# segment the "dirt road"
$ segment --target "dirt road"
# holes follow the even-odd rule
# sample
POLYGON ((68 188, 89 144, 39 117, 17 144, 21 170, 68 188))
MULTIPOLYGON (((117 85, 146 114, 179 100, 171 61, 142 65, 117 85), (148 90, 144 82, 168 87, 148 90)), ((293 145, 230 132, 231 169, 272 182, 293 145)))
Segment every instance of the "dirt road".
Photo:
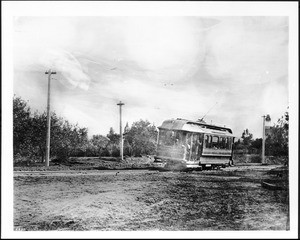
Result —
POLYGON ((14 172, 14 225, 16 230, 99 230, 106 231, 115 230, 119 231, 130 230, 182 230, 284 230, 288 229, 288 191, 280 190, 272 191, 261 187, 260 180, 267 177, 265 172, 277 166, 238 166, 215 171, 187 172, 162 172, 154 170, 127 170, 44 172, 14 172))

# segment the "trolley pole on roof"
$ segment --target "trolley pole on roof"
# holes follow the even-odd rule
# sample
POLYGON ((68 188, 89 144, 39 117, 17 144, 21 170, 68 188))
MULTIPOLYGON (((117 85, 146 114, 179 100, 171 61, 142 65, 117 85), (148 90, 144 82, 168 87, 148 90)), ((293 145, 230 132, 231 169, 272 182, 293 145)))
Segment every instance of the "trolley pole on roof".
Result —
POLYGON ((123 141, 122 126, 122 106, 125 105, 125 104, 120 101, 117 105, 120 107, 120 152, 121 160, 123 160, 123 141))
POLYGON ((51 123, 50 108, 50 86, 51 76, 52 74, 56 74, 56 72, 52 72, 50 68, 48 72, 45 72, 45 74, 48 74, 48 90, 47 107, 47 128, 46 145, 45 167, 49 167, 50 149, 50 127, 51 123))

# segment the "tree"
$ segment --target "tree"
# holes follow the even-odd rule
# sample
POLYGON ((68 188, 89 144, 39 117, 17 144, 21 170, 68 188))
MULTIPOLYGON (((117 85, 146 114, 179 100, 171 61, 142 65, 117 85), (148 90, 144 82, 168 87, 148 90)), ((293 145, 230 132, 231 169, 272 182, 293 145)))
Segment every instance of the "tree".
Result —
POLYGON ((100 135, 93 135, 91 140, 90 141, 90 149, 91 153, 95 156, 102 156, 107 154, 106 149, 107 151, 107 147, 110 141, 111 140, 107 137, 100 135))
POLYGON ((112 156, 116 157, 120 156, 120 145, 119 147, 120 141, 120 135, 114 132, 114 130, 111 126, 109 133, 108 135, 107 133, 107 137, 110 141, 108 145, 107 144, 107 148, 109 152, 110 156, 112 156))
POLYGON ((261 153, 262 149, 262 138, 258 138, 256 139, 251 141, 250 148, 252 151, 253 152, 257 154, 261 153))
POLYGON ((242 133, 242 137, 241 137, 243 140, 243 144, 247 149, 250 145, 253 137, 253 134, 250 133, 248 129, 247 129, 242 133))
MULTIPOLYGON (((47 116, 45 112, 42 113, 36 112, 32 114, 30 108, 27 103, 19 97, 14 96, 13 101, 13 134, 14 160, 16 161, 21 158, 33 160, 32 159, 40 158, 43 163, 46 147, 47 116)), ((77 125, 74 125, 53 113, 51 115, 50 138, 50 151, 51 157, 56 157, 62 161, 72 155, 77 155, 85 151, 88 143, 88 128, 81 128, 77 125)))
POLYGON ((76 156, 86 155, 86 152, 89 145, 88 133, 88 129, 86 128, 79 128, 78 132, 79 136, 79 143, 78 141, 76 156))
POLYGON ((13 153, 15 157, 17 156, 28 155, 30 152, 31 139, 30 134, 31 116, 30 106, 29 108, 28 103, 23 100, 15 95, 14 94, 13 101, 13 153))
POLYGON ((88 140, 88 133, 87 128, 80 128, 77 124, 75 125, 72 124, 68 121, 61 118, 57 122, 58 126, 54 135, 54 138, 51 144, 52 153, 51 155, 55 156, 60 160, 65 160, 69 158, 71 156, 77 156, 79 152, 80 153, 85 151, 88 140))
POLYGON ((251 148, 253 140, 253 134, 250 133, 248 129, 245 129, 242 134, 241 139, 238 139, 233 145, 234 149, 245 154, 251 152, 252 152, 252 148, 251 148))
POLYGON ((127 122, 125 127, 124 130, 124 154, 127 155, 132 156, 133 154, 133 149, 128 140, 129 140, 128 135, 128 134, 130 130, 130 128, 128 122, 127 122))
POLYGON ((289 113, 285 112, 284 116, 281 117, 273 127, 271 127, 268 135, 266 139, 266 155, 279 156, 288 156, 289 142, 289 113))
MULTIPOLYGON (((35 148, 34 157, 39 157, 41 162, 44 162, 46 149, 46 143, 47 119, 47 115, 44 111, 41 115, 37 112, 35 112, 31 119, 31 124, 30 128, 31 142, 32 146, 35 148)), ((51 117, 51 121, 52 125, 56 120, 56 115, 53 114, 51 117)), ((53 133, 52 135, 52 140, 50 137, 50 142, 53 142, 53 133)), ((53 128, 52 131, 50 132, 53 132, 53 128)))
POLYGON ((128 146, 128 152, 132 154, 130 155, 138 156, 144 154, 154 154, 156 146, 157 135, 157 131, 156 127, 146 120, 139 120, 141 121, 134 122, 131 127, 127 132, 125 135, 125 140, 127 148, 128 146))

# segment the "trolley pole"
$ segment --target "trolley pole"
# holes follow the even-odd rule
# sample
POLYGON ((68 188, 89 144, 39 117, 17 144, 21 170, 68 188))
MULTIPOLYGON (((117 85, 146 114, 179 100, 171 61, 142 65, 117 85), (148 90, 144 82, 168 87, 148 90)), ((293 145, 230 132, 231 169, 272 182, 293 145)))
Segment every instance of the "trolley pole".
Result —
POLYGON ((50 149, 50 127, 51 123, 50 108, 50 88, 51 76, 52 74, 56 74, 56 72, 52 72, 50 68, 48 72, 45 72, 45 74, 48 74, 48 90, 47 107, 47 128, 46 145, 45 167, 49 167, 50 149))
POLYGON ((123 141, 122 126, 122 106, 125 105, 125 104, 120 101, 117 105, 120 107, 120 152, 121 160, 123 160, 123 141))
POLYGON ((262 164, 266 163, 265 162, 265 118, 266 116, 265 115, 261 117, 263 117, 263 130, 262 145, 262 164))

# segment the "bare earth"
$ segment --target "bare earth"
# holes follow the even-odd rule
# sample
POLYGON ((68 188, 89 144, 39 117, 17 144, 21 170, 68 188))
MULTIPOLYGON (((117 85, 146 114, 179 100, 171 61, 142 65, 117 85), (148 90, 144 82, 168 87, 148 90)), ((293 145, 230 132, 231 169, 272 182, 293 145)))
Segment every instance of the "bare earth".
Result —
POLYGON ((235 166, 219 170, 183 172, 166 172, 154 170, 102 170, 70 171, 55 171, 51 172, 43 171, 14 171, 14 222, 15 230, 92 230, 111 231, 140 230, 144 231, 153 230, 170 230, 174 231, 197 230, 289 230, 288 207, 288 190, 269 190, 262 187, 260 183, 261 179, 267 178, 266 172, 276 166, 272 166, 235 166))

